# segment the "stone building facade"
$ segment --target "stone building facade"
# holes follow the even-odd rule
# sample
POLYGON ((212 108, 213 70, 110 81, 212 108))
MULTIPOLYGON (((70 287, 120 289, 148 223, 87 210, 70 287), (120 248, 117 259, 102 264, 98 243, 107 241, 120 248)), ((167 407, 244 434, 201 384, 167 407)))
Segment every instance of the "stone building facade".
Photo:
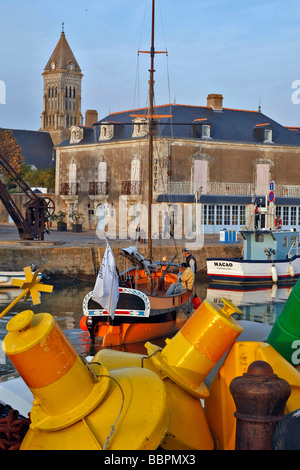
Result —
MULTIPOLYGON (((225 225, 229 228, 237 228, 247 224, 255 198, 264 205, 270 182, 275 180, 276 190, 277 212, 288 211, 289 216, 285 218, 286 226, 300 225, 300 172, 298 162, 300 158, 300 128, 286 128, 261 112, 223 108, 223 95, 209 95, 205 106, 164 105, 156 107, 154 111, 162 117, 155 120, 155 130, 153 168, 153 204, 164 204, 172 210, 173 221, 178 215, 182 216, 186 205, 197 205, 201 212, 201 221, 193 221, 202 225, 207 233, 216 233, 225 225), (290 217, 296 210, 296 216, 290 217)), ((94 229, 97 225, 108 226, 109 218, 113 216, 117 235, 122 233, 124 211, 126 208, 128 227, 134 220, 141 222, 139 204, 148 204, 148 131, 147 108, 110 114, 90 127, 72 126, 70 141, 56 147, 56 194, 60 196, 62 204, 68 214, 78 211, 84 214, 87 226, 94 229)), ((197 218, 195 211, 191 217, 197 218)))

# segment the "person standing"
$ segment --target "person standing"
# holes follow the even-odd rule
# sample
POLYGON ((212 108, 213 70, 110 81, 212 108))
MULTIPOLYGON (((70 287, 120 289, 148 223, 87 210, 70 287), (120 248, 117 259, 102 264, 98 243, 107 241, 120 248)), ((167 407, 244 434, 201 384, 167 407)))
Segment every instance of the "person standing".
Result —
POLYGON ((169 213, 166 211, 165 210, 164 217, 164 227, 163 238, 166 239, 168 234, 169 234, 172 239, 173 237, 173 233, 171 232, 170 225, 171 221, 170 220, 169 213))
POLYGON ((196 275, 197 269, 197 265, 195 257, 190 253, 190 251, 185 248, 183 249, 183 253, 186 259, 186 262, 188 265, 192 270, 194 274, 195 275, 196 275))

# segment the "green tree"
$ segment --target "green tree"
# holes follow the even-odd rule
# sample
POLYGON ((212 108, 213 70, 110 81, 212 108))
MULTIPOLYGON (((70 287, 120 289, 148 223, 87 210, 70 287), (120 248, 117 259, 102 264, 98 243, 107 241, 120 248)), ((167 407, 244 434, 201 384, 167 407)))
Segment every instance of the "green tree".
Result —
POLYGON ((54 192, 55 188, 55 169, 53 168, 42 169, 38 170, 25 163, 21 164, 21 170, 20 174, 26 183, 31 187, 46 187, 49 192, 54 192))

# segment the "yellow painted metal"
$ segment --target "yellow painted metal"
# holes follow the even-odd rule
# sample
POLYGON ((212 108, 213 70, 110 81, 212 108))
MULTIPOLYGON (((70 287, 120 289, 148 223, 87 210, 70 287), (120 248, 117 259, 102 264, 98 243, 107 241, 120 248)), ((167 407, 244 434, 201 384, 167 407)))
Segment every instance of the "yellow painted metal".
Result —
POLYGON ((213 436, 216 449, 225 450, 234 450, 235 446, 235 432, 236 426, 234 414, 236 410, 232 396, 229 389, 230 384, 233 379, 242 375, 247 372, 249 365, 256 360, 262 360, 270 364, 274 372, 279 377, 286 380, 291 385, 291 394, 286 405, 286 414, 300 408, 300 375, 298 371, 276 351, 273 347, 266 343, 247 341, 249 342, 241 342, 237 341, 233 345, 225 359, 209 389, 209 396, 205 401, 205 412, 209 426, 213 436))
POLYGON ((34 398, 30 428, 22 444, 21 449, 66 449, 66 450, 103 448, 119 450, 153 450, 158 447, 168 428, 170 411, 165 387, 158 375, 150 370, 139 368, 123 369, 110 374, 104 365, 94 363, 90 365, 78 355, 50 314, 44 313, 35 315, 30 311, 23 311, 8 322, 8 333, 3 343, 5 352, 33 393, 34 398))
POLYGON ((208 374, 227 351, 243 330, 236 320, 230 316, 235 312, 241 312, 229 301, 223 298, 224 305, 223 309, 205 300, 192 316, 172 339, 166 341, 166 345, 163 349, 149 342, 145 344, 149 356, 112 351, 103 349, 96 354, 93 361, 102 363, 110 371, 127 366, 148 368, 156 372, 164 382, 172 404, 172 416, 168 431, 161 445, 164 449, 192 449, 201 450, 214 448, 212 437, 199 398, 205 398, 209 397, 209 392, 203 381, 208 374))
POLYGON ((162 371, 155 366, 148 356, 138 354, 130 353, 107 349, 101 349, 94 357, 92 361, 99 362, 108 369, 111 375, 115 369, 121 369, 127 367, 137 367, 146 368, 155 372, 163 381, 171 404, 170 421, 167 431, 160 445, 164 450, 211 450, 215 447, 200 400, 189 393, 175 383, 162 371))
POLYGON ((40 280, 38 278, 39 271, 37 271, 33 274, 30 266, 28 266, 23 268, 25 276, 26 281, 19 279, 14 279, 13 277, 11 284, 20 288, 24 289, 20 294, 5 310, 0 313, 0 319, 16 305, 24 296, 26 301, 29 297, 30 294, 34 305, 40 304, 40 299, 39 292, 46 292, 51 293, 53 289, 53 286, 44 284, 40 284, 40 280))
MULTIPOLYGON (((30 428, 21 445, 21 450, 92 450, 96 449, 119 450, 154 450, 158 448, 168 428, 170 412, 164 385, 157 375, 150 370, 137 368, 124 368, 109 372, 109 381, 110 385, 105 396, 98 407, 72 425, 58 430, 45 431, 38 427, 30 428)), ((78 387, 80 387, 80 378, 78 378, 78 387)))
POLYGON ((29 350, 39 343, 45 338, 47 337, 53 328, 55 323, 53 317, 49 314, 40 314, 34 315, 33 311, 29 310, 25 310, 12 318, 7 324, 6 328, 9 333, 4 340, 4 350, 8 356, 19 354, 29 350))
POLYGON ((214 367, 241 333, 243 329, 235 319, 230 316, 235 312, 240 310, 229 301, 223 299, 224 303, 223 309, 205 300, 191 317, 171 340, 168 340, 166 345, 162 350, 149 342, 145 344, 150 359, 156 367, 162 370, 176 383, 190 393, 200 398, 206 398, 209 394, 208 390, 203 381, 204 379, 214 367))

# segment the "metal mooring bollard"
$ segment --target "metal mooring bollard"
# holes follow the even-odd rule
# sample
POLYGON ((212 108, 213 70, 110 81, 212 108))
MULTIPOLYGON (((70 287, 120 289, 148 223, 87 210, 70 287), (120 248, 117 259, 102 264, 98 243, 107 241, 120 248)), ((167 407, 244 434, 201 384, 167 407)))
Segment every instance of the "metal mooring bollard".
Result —
POLYGON ((272 439, 274 430, 278 422, 283 417, 286 402, 291 393, 291 388, 287 381, 278 377, 273 371, 272 367, 267 363, 263 361, 254 361, 248 368, 247 373, 244 373, 242 377, 237 377, 233 379, 230 385, 230 391, 233 397, 236 407, 235 418, 236 416, 236 439, 235 450, 272 450, 272 439))

